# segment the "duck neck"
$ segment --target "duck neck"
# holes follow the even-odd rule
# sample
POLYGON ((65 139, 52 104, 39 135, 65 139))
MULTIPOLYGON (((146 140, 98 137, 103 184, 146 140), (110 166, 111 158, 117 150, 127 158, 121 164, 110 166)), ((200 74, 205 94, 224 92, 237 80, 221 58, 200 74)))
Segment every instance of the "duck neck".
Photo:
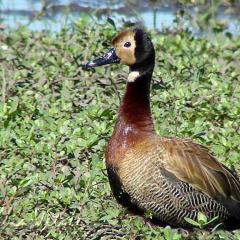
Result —
POLYGON ((128 80, 125 93, 121 103, 117 122, 116 127, 121 126, 121 128, 130 129, 134 132, 147 133, 154 133, 154 127, 151 115, 150 102, 150 84, 152 76, 153 69, 153 65, 146 65, 140 69, 136 66, 131 66, 129 76, 133 73, 137 73, 136 77, 130 83, 128 80))

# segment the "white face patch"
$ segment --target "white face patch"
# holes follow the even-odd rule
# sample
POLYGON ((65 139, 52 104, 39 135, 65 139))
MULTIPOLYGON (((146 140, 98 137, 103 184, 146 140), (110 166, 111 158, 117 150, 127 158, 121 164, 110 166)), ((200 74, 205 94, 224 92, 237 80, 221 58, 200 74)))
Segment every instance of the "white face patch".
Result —
POLYGON ((129 82, 134 82, 139 75, 140 77, 140 73, 137 71, 133 71, 129 73, 127 80, 129 82))

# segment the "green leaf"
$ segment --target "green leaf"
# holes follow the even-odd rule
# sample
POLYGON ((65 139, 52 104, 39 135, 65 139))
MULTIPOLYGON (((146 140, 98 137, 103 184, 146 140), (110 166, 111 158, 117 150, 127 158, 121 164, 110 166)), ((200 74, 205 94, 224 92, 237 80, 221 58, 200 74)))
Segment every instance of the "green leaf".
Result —
POLYGON ((204 213, 198 212, 197 219, 200 224, 206 224, 207 223, 207 219, 206 215, 202 214, 204 213))
POLYGON ((9 111, 9 114, 13 113, 17 110, 19 102, 19 98, 16 96, 11 99, 11 103, 9 111))
POLYGON ((112 18, 108 17, 107 20, 107 22, 111 24, 113 27, 115 31, 117 29, 114 21, 112 18))
POLYGON ((171 240, 172 238, 172 231, 170 226, 166 226, 164 229, 164 236, 166 240, 171 240))
POLYGON ((199 223, 189 218, 185 217, 184 219, 186 219, 184 220, 194 226, 199 227, 201 226, 199 223))

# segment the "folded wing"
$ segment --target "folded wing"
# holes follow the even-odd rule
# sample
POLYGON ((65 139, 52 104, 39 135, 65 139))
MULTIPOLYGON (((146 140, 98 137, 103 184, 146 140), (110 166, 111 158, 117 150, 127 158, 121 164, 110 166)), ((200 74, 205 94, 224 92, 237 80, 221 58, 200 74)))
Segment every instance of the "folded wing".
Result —
POLYGON ((189 140, 185 140, 165 138, 162 142, 165 149, 164 163, 166 170, 170 172, 183 182, 186 182, 196 189, 219 201, 230 211, 232 215, 240 219, 240 182, 236 174, 218 161, 209 153, 208 149, 189 140))

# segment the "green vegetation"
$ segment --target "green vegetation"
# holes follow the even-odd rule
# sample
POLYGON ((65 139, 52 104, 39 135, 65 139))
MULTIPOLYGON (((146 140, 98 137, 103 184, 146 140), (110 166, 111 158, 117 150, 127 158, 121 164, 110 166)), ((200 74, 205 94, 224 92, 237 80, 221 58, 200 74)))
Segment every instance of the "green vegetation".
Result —
MULTIPOLYGON (((185 218, 185 220, 193 226, 198 228, 203 229, 207 227, 208 225, 209 227, 211 223, 212 225, 218 218, 218 216, 215 217, 211 219, 208 219, 207 216, 200 212, 199 212, 197 216, 197 221, 194 220, 190 218, 185 218)), ((216 225, 215 228, 219 227, 222 223, 217 224, 219 225, 214 224, 216 225)))
MULTIPOLYGON (((192 239, 240 239, 240 231, 231 232, 223 231, 206 232, 202 230, 187 231, 167 227, 163 228, 151 225, 142 218, 131 214, 116 203, 110 191, 106 174, 104 160, 104 149, 113 129, 120 98, 123 94, 128 68, 121 66, 102 67, 91 71, 83 71, 78 64, 104 53, 116 31, 109 25, 100 26, 81 20, 75 24, 73 29, 64 29, 55 36, 47 32, 39 33, 29 32, 25 26, 16 31, 4 32, 0 33, 1 91, 0 116, 0 170, 1 174, 0 187, 0 239, 98 239, 105 234, 105 239, 111 239, 109 235, 115 235, 114 239, 162 239, 169 240, 192 239)), ((220 34, 210 38, 193 38, 189 33, 176 31, 175 33, 151 33, 156 49, 157 59, 152 88, 152 109, 157 131, 160 135, 190 138, 209 147, 221 161, 230 167, 235 167, 239 172, 240 166, 240 147, 239 143, 240 125, 240 37, 234 38, 220 34)))

